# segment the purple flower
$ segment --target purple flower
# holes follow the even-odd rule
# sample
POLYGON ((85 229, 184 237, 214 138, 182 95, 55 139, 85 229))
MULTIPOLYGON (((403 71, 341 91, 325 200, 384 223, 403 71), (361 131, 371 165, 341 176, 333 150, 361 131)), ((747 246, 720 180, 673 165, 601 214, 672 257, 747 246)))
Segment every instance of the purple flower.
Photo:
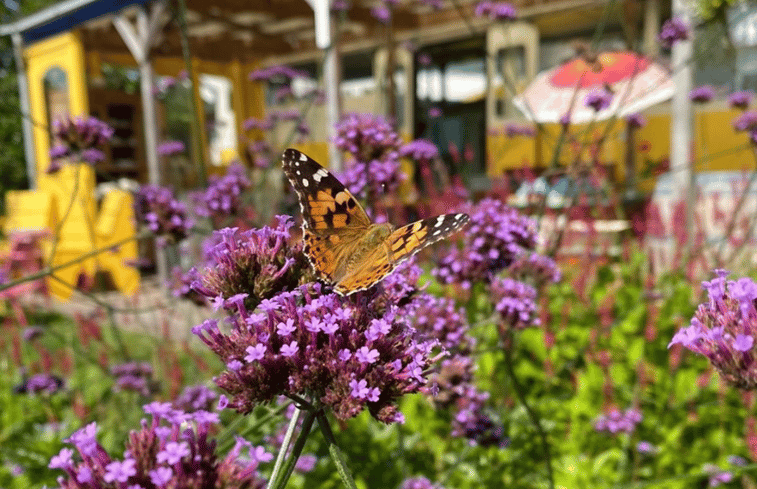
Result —
POLYGON ((562 274, 555 261, 551 257, 534 253, 521 253, 516 259, 508 268, 508 275, 513 278, 532 284, 540 288, 549 283, 559 283, 562 277, 562 274))
POLYGON ((426 53, 419 53, 417 57, 418 64, 422 66, 428 66, 432 64, 432 59, 430 55, 426 53))
POLYGON ((176 464, 183 458, 191 454, 188 444, 184 442, 179 443, 175 442, 168 442, 162 451, 158 452, 157 457, 158 463, 166 463, 170 465, 176 464))
POLYGON ((280 65, 278 66, 273 66, 252 71, 249 75, 249 79, 252 81, 279 81, 288 83, 291 80, 295 78, 307 78, 308 76, 306 72, 299 71, 287 66, 280 65))
POLYGON ((444 284, 457 283, 468 289, 476 281, 488 282, 493 275, 507 267, 524 251, 535 248, 537 240, 535 221, 522 215, 499 200, 484 198, 477 204, 461 209, 470 216, 470 223, 463 233, 463 247, 451 246, 446 254, 438 262, 438 267, 433 272, 434 276, 444 284))
POLYGON ((197 385, 189 386, 185 387, 181 394, 174 400, 173 404, 175 408, 189 413, 200 410, 211 410, 219 395, 201 383, 197 385))
POLYGON ((295 355, 299 350, 299 346, 297 341, 292 341, 291 343, 282 345, 281 347, 280 354, 285 357, 291 357, 295 355))
POLYGON ((746 131, 752 131, 757 130, 757 112, 751 111, 747 111, 743 113, 733 121, 734 129, 739 132, 746 131))
POLYGON ((310 265, 302 252, 302 241, 292 242, 291 229, 295 222, 288 216, 279 216, 276 228, 266 227, 239 232, 238 228, 226 228, 213 233, 214 244, 206 250, 207 267, 198 273, 199 278, 193 285, 193 289, 204 296, 210 298, 221 297, 224 301, 221 305, 228 310, 240 309, 238 305, 229 303, 225 300, 242 293, 248 294, 243 303, 247 311, 252 311, 262 300, 270 298, 282 291, 294 289, 299 283, 314 280, 310 265))
POLYGON ((659 35, 659 39, 662 45, 668 48, 670 48, 676 43, 683 40, 687 40, 689 37, 689 27, 683 20, 674 17, 665 22, 662 27, 659 35))
POLYGON ((417 139, 404 145, 400 150, 400 156, 407 157, 417 161, 430 161, 438 157, 439 153, 438 149, 434 143, 425 139, 417 139))
POLYGON ((130 477, 136 475, 137 472, 136 467, 136 461, 131 458, 126 458, 123 462, 117 461, 112 462, 106 465, 103 480, 106 482, 119 482, 123 483, 127 482, 130 477))
POLYGON ((391 18, 391 10, 385 5, 379 5, 374 7, 370 11, 371 15, 379 22, 383 24, 388 24, 391 18))
POLYGON ((61 378, 51 374, 41 373, 32 376, 19 385, 13 388, 15 393, 46 394, 53 394, 63 389, 65 383, 61 378))
POLYGON ((217 442, 209 437, 210 430, 219 422, 217 414, 199 410, 193 417, 170 407, 169 403, 152 403, 144 407, 146 414, 153 416, 151 421, 143 420, 140 429, 130 432, 125 449, 125 460, 113 460, 94 438, 95 424, 73 434, 68 442, 73 443, 79 452, 79 461, 74 460, 72 451, 66 448, 51 460, 50 467, 64 470, 66 475, 58 479, 61 489, 78 489, 82 487, 115 487, 127 489, 154 487, 216 487, 219 481, 224 481, 223 487, 244 487, 252 489, 263 489, 266 483, 257 472, 258 463, 265 457, 251 451, 249 458, 240 455, 242 446, 238 444, 224 457, 215 452, 217 442))
POLYGON ((295 470, 299 473, 307 473, 312 471, 315 467, 318 461, 317 457, 311 454, 307 454, 301 456, 297 461, 295 466, 295 470))
POLYGON ((378 351, 374 349, 370 349, 366 346, 362 346, 356 353, 355 356, 357 360, 361 363, 366 363, 370 364, 375 363, 378 359, 380 355, 378 351))
POLYGON ((218 221, 222 221, 239 213, 243 205, 241 196, 243 192, 250 188, 252 184, 247 177, 246 170, 242 165, 235 163, 228 167, 226 175, 219 177, 211 177, 209 185, 204 192, 196 196, 196 214, 202 217, 208 217, 218 221))
MULTIPOLYGON (((263 357, 245 365, 237 371, 225 371, 216 378, 217 385, 234 396, 230 404, 240 413, 246 413, 259 403, 268 402, 280 395, 302 395, 317 399, 331 410, 339 420, 349 419, 368 407, 373 416, 385 422, 394 422, 400 418, 396 403, 404 394, 418 391, 425 383, 425 375, 431 361, 429 357, 433 342, 417 339, 410 322, 413 289, 394 283, 389 288, 378 287, 346 297, 323 293, 321 285, 316 283, 282 291, 259 304, 258 313, 246 308, 229 309, 231 330, 227 335, 214 323, 192 329, 227 365, 232 359, 243 359, 250 354, 250 345, 264 345, 263 357), (286 338, 277 333, 278 325, 290 322, 295 328, 286 338)), ((414 279, 405 265, 391 277, 396 281, 414 279)))
POLYGON ((249 346, 246 350, 247 354, 244 359, 248 362, 252 362, 260 360, 264 358, 266 352, 266 348, 264 344, 260 343, 254 346, 249 346))
POLYGON ((729 472, 723 470, 716 466, 712 464, 704 464, 703 471, 710 474, 708 482, 708 487, 716 487, 729 482, 733 481, 733 474, 729 472))
POLYGON ((92 164, 105 160, 106 156, 99 148, 107 144, 114 134, 114 130, 106 123, 94 117, 83 118, 79 117, 72 119, 60 119, 53 122, 53 133, 56 139, 62 143, 50 149, 50 158, 59 168, 52 166, 48 170, 49 174, 59 169, 60 160, 64 158, 77 162, 81 161, 92 164))
POLYGON ((689 98, 694 102, 698 103, 702 103, 709 102, 713 98, 715 93, 713 87, 709 85, 704 85, 695 88, 689 92, 689 98))
POLYGON ((399 159, 401 140, 390 124, 384 118, 370 114, 353 114, 346 115, 336 127, 335 145, 340 149, 351 153, 352 158, 346 162, 345 171, 338 177, 356 197, 371 202, 385 194, 392 194, 407 177, 402 171, 399 159))
POLYGON ((637 452, 644 454, 654 454, 659 450, 653 445, 647 441, 640 441, 636 446, 637 452))
POLYGON ((245 120, 243 124, 243 129, 247 131, 255 129, 258 130, 267 131, 272 129, 274 125, 274 121, 271 117, 267 117, 263 119, 259 119, 254 117, 245 120))
POLYGON ((561 116, 559 121, 562 126, 569 126, 571 122, 571 116, 570 112, 567 112, 561 116))
POLYGON ((634 113, 626 116, 626 122, 629 127, 637 129, 644 127, 647 123, 646 119, 642 115, 638 113, 634 113))
POLYGON ((520 136, 523 137, 533 137, 535 134, 535 130, 533 126, 527 125, 512 124, 508 124, 505 128, 505 134, 508 138, 512 138, 520 136))
POLYGON ((193 225, 192 221, 188 218, 186 206, 177 200, 170 188, 151 185, 146 185, 141 187, 135 199, 135 213, 139 222, 148 227, 153 233, 164 238, 178 242, 187 237, 193 225))
POLYGON ((172 479, 174 474, 172 469, 168 467, 159 467, 149 472, 150 479, 152 483, 159 487, 165 487, 170 481, 172 479))
POLYGON ((482 17, 487 16, 493 20, 498 20, 511 21, 517 19, 517 13, 515 8, 510 2, 497 2, 489 0, 482 0, 476 6, 474 12, 476 16, 482 17))
POLYGON ((48 463, 48 467, 52 469, 59 469, 66 470, 71 467, 73 463, 72 459, 74 452, 72 449, 67 448, 63 448, 58 454, 52 457, 49 464, 48 463))
POLYGON ((630 408, 624 411, 620 411, 617 409, 612 409, 605 414, 599 416, 595 419, 594 426, 595 430, 612 434, 616 434, 620 432, 631 434, 634 432, 637 426, 643 419, 641 412, 634 408, 630 408))
POLYGON ((716 278, 702 283, 703 288, 708 292, 708 301, 699 305, 690 325, 678 331, 667 347, 679 344, 692 351, 706 356, 726 382, 738 388, 750 390, 757 387, 757 369, 753 352, 754 340, 757 330, 753 327, 757 322, 757 311, 754 306, 757 295, 757 285, 750 278, 742 278, 736 281, 726 281, 727 271, 718 271, 716 278))
POLYGON ((432 119, 440 117, 443 113, 441 109, 441 108, 435 106, 428 109, 428 117, 432 119))
POLYGON ((424 477, 415 477, 404 480, 401 484, 400 489, 445 489, 441 486, 432 484, 430 480, 424 477))
POLYGON ((587 107, 591 107, 593 109, 597 112, 604 110, 610 107, 612 100, 614 95, 610 92, 605 89, 598 89, 589 93, 585 99, 584 103, 587 107))
POLYGON ((331 6, 331 10, 335 12, 344 12, 348 10, 350 6, 350 2, 347 0, 332 0, 331 6))
POLYGON ((185 150, 185 146, 182 141, 174 140, 168 140, 159 144, 157 148, 157 153, 162 156, 172 156, 183 153, 185 150))
POLYGON ((730 107, 745 110, 749 105, 754 95, 753 91, 738 91, 730 94, 728 99, 730 107))
POLYGON ((503 320, 500 324, 502 329, 522 329, 531 326, 536 326, 540 324, 537 314, 536 298, 537 294, 535 289, 529 285, 512 279, 495 277, 490 284, 490 296, 495 305, 495 309, 500 315, 503 320))
POLYGON ((444 297, 438 297, 428 294, 418 295, 415 309, 411 314, 412 319, 418 335, 424 339, 438 341, 440 346, 451 352, 468 353, 475 344, 475 340, 469 333, 469 326, 464 309, 457 307, 454 300, 444 297))

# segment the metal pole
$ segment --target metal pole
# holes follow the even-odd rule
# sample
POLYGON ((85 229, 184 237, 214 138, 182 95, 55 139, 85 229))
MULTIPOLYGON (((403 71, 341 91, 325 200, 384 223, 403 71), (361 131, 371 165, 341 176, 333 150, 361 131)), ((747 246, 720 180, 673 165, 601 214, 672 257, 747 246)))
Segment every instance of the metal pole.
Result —
POLYGON ((20 33, 17 32, 12 34, 12 39, 17 72, 17 78, 22 124, 26 169, 30 189, 35 189, 37 186, 37 174, 35 153, 33 135, 33 127, 29 96, 28 80, 23 55, 23 41, 20 33))
MULTIPOLYGON (((693 244, 694 229, 693 210, 695 193, 694 176, 691 165, 692 157, 693 110, 691 101, 688 95, 692 88, 693 80, 693 70, 691 62, 693 51, 693 30, 688 39, 677 42, 672 48, 672 66, 678 70, 673 77, 676 89, 672 100, 671 129, 670 169, 672 173, 675 190, 678 197, 684 199, 686 204, 686 227, 688 235, 688 247, 693 244)), ((673 16, 679 18, 691 26, 691 18, 684 0, 672 0, 673 16)))

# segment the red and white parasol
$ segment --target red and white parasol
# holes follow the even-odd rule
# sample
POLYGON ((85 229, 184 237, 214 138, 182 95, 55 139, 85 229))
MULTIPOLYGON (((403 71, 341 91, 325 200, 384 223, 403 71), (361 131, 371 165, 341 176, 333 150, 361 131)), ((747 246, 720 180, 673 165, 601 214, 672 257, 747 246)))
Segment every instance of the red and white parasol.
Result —
POLYGON ((592 120, 601 120, 609 118, 614 115, 623 116, 638 112, 656 104, 671 99, 676 88, 667 68, 637 53, 622 51, 606 52, 598 54, 596 62, 590 64, 581 57, 575 58, 557 67, 538 74, 534 80, 522 93, 513 99, 514 105, 530 119, 540 123, 559 122, 570 112, 570 123, 584 123, 592 120), (589 93, 609 87, 614 94, 609 107, 596 113, 584 103, 589 93))

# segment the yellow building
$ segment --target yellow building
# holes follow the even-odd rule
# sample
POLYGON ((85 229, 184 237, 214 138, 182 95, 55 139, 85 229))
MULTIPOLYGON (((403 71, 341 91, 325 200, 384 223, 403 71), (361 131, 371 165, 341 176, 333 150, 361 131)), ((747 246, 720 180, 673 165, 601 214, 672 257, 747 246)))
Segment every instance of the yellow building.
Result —
MULTIPOLYGON (((291 107, 274 102, 275 84, 248 80, 250 70, 285 64, 309 75, 291 88, 302 92, 322 86, 327 103, 309 108, 305 116, 311 135, 297 144, 317 160, 339 167, 341 156, 330 143, 334 122, 345 112, 374 112, 392 117, 405 140, 425 136, 437 142, 443 159, 450 161, 452 149, 471 148, 465 170, 474 189, 485 190, 493 177, 521 168, 545 169, 553 159, 559 129, 547 126, 536 138, 509 138, 498 131, 509 123, 526 121, 510 102, 514 94, 500 73, 507 72, 517 93, 540 72, 574 56, 576 39, 590 40, 600 23, 604 29, 596 50, 637 49, 653 59, 666 59, 656 42, 662 19, 670 15, 670 1, 549 0, 516 2, 518 21, 505 23, 475 15, 477 0, 407 1, 395 6, 388 24, 378 20, 370 0, 351 0, 348 10, 330 10, 330 0, 277 0, 273 2, 246 2, 186 0, 186 12, 162 1, 68 0, 0 28, 0 35, 11 35, 16 49, 24 119, 27 169, 35 189, 51 199, 57 217, 66 213, 60 209, 74 187, 83 198, 76 200, 68 225, 66 258, 93 248, 95 223, 99 212, 92 193, 96 182, 124 177, 140 183, 173 183, 167 160, 157 154, 157 144, 167 136, 165 109, 152 93, 162 76, 176 77, 186 69, 200 123, 191 142, 193 176, 181 184, 190 186, 244 152, 244 135, 255 138, 255 131, 245 131, 244 120, 291 107), (119 148, 112 148, 96 174, 84 166, 53 177, 46 175, 51 139, 48 127, 55 118, 66 115, 95 115, 120 128, 119 148), (131 67, 142 83, 139 94, 108 89, 106 67, 131 67), (209 128, 208 122, 224 120, 224 132, 209 128)), ((694 155, 697 170, 738 169, 748 166, 751 153, 746 136, 734 132, 730 121, 737 115, 720 99, 698 107, 694 125, 694 155)), ((625 179, 626 148, 642 145, 645 149, 637 158, 639 172, 647 171, 647 163, 664 161, 670 153, 670 108, 665 102, 645 111, 649 124, 630 137, 622 123, 611 125, 601 158, 619 184, 625 179)), ((649 192, 655 179, 643 177, 637 180, 641 191, 649 192)), ((286 126, 273 136, 278 143, 286 140, 286 126)), ((571 158, 571 148, 555 160, 564 163, 571 158)), ((736 82, 748 85, 748 76, 736 82)))

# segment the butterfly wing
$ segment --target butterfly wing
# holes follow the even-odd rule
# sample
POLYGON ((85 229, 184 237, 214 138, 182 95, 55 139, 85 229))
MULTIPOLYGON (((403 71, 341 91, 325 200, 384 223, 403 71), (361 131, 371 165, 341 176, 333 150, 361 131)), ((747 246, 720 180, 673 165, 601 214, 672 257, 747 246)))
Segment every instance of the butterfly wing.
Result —
POLYGON ((337 178, 310 157, 294 149, 288 149, 283 154, 282 161, 285 174, 297 193, 303 218, 303 230, 304 250, 314 268, 321 278, 334 282, 338 281, 345 275, 347 262, 352 250, 372 223, 358 201, 337 178))
POLYGON ((346 272, 345 277, 335 286, 334 290, 341 295, 348 295, 371 287, 388 275, 403 261, 407 259, 422 249, 454 233, 469 221, 469 216, 465 214, 447 214, 431 218, 417 221, 395 230, 387 239, 382 246, 368 254, 346 272))

